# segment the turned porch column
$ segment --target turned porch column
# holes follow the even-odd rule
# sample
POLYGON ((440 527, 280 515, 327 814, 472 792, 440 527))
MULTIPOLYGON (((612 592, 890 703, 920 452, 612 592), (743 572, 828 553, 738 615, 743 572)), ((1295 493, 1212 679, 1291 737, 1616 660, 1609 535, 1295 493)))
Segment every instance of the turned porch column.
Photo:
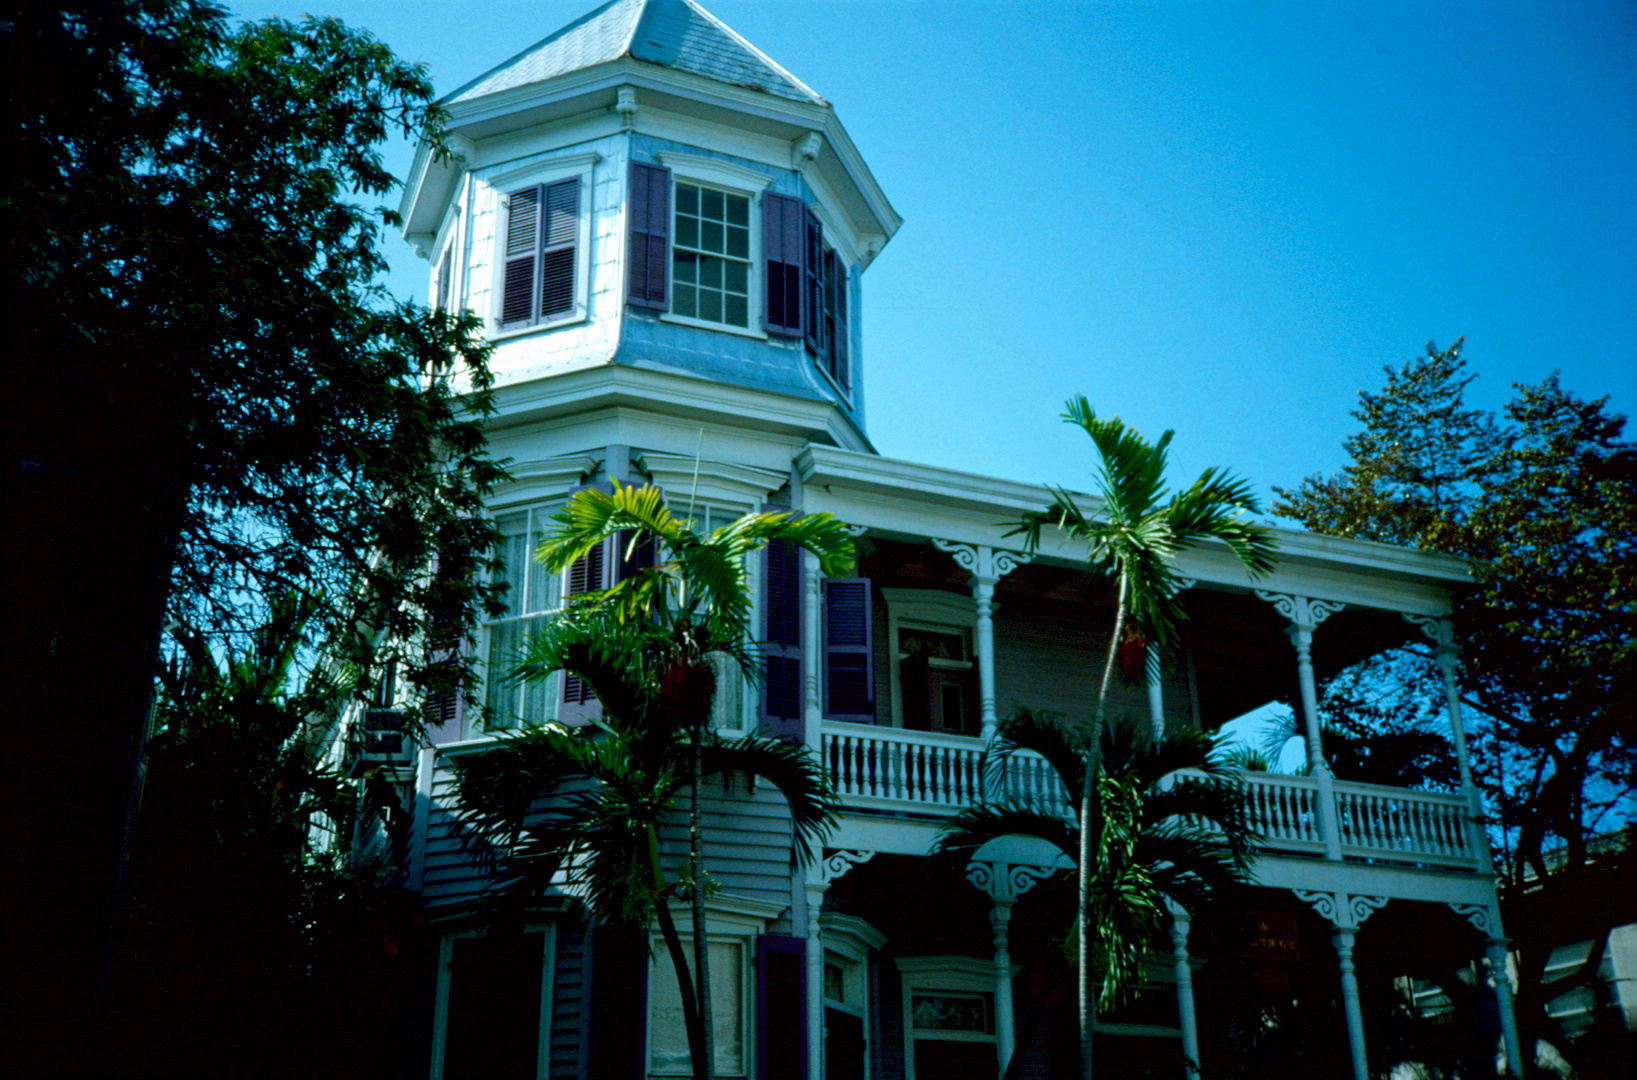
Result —
POLYGON ((1509 939, 1503 935, 1498 899, 1488 904, 1470 904, 1450 902, 1447 907, 1467 920, 1485 938, 1487 963, 1498 1010, 1502 1034, 1502 1043, 1509 1077, 1520 1078, 1524 1076, 1524 1064, 1516 1022, 1509 967, 1509 939))
POLYGON ((821 925, 823 899, 831 882, 847 873, 851 868, 872 858, 875 851, 838 850, 829 852, 809 866, 805 883, 806 903, 805 998, 807 1038, 807 1076, 816 1080, 824 1076, 825 1025, 823 973, 825 953, 821 925))
POLYGON ((997 1055, 999 1074, 1004 1075, 1015 1049, 1012 980, 1008 932, 1011 911, 1016 899, 1041 879, 1051 875, 1053 868, 1018 865, 1001 862, 971 862, 967 869, 967 880, 990 897, 994 955, 994 999, 997 1055))
POLYGON ((1423 634, 1434 643, 1432 654, 1440 670, 1457 761, 1462 792, 1469 802, 1469 841, 1486 869, 1493 866, 1485 825, 1486 815, 1481 792, 1477 789, 1471 767, 1465 731, 1458 676, 1459 648, 1455 643, 1452 624, 1448 618, 1424 617, 1405 613, 1403 617, 1420 628, 1423 634))
POLYGON ((1173 947, 1174 970, 1177 990, 1179 1020, 1185 1061, 1185 1076, 1191 1080, 1199 1077, 1199 1048, 1192 979, 1192 971, 1187 944, 1191 924, 1186 910, 1177 905, 1169 905, 1172 913, 1171 936, 1173 947))
POLYGON ((1316 685, 1311 653, 1313 635, 1318 625, 1332 614, 1344 608, 1346 604, 1257 590, 1257 597, 1274 604, 1276 611, 1291 621, 1286 632, 1297 652, 1298 680, 1309 772, 1315 779, 1318 788, 1319 814, 1327 858, 1340 861, 1341 857, 1340 832, 1334 789, 1334 780, 1323 755, 1316 685))
POLYGON ((981 736, 986 743, 994 739, 998 722, 995 697, 993 617, 996 609, 993 599, 995 586, 999 580, 1032 558, 1022 553, 996 549, 983 545, 969 545, 935 538, 931 541, 934 547, 951 555, 960 566, 972 572, 969 582, 976 606, 975 639, 979 679, 981 736))
POLYGON ((1298 898, 1312 906, 1321 916, 1330 920, 1334 928, 1332 940, 1337 953, 1344 1009, 1354 1080, 1369 1080, 1365 1035, 1358 985, 1353 957, 1355 937, 1359 928, 1368 917, 1388 902, 1388 898, 1303 890, 1292 890, 1298 898))

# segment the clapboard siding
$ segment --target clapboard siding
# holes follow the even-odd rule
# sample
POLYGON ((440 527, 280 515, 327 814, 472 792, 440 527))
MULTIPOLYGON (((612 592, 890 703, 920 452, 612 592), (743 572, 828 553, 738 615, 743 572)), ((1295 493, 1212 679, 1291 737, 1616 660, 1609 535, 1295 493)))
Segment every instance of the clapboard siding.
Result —
MULTIPOLYGON (((702 822, 705 865, 708 872, 726 894, 787 906, 791 898, 791 826, 788 808, 778 790, 763 781, 752 794, 741 780, 725 795, 721 783, 707 782, 702 792, 702 822)), ((662 854, 668 869, 681 865, 688 852, 687 794, 661 830, 662 854)))
MULTIPOLYGON (((786 905, 791 901, 791 826, 788 808, 776 788, 762 781, 753 792, 742 776, 726 787, 718 780, 708 780, 703 790, 704 823, 707 868, 725 890, 739 896, 786 905)), ((445 908, 477 900, 485 882, 462 843, 464 831, 455 811, 453 772, 447 755, 440 754, 434 771, 431 803, 429 807, 422 898, 428 908, 445 908)), ((680 866, 688 851, 686 791, 661 829, 662 853, 668 871, 680 866)))
MULTIPOLYGON (((1074 613, 1034 610, 1019 614, 1002 611, 995 618, 996 710, 1003 718, 1016 702, 1034 709, 1051 709, 1065 714, 1072 721, 1089 722, 1093 711, 1097 689, 1106 655, 1106 629, 1088 627, 1074 613)), ((1192 707, 1185 673, 1173 670, 1169 664, 1162 686, 1167 726, 1194 727, 1192 707)), ((1146 689, 1129 685, 1116 677, 1110 690, 1109 717, 1129 716, 1145 724, 1150 714, 1146 689)))
POLYGON ((435 763, 427 825, 426 849, 422 889, 423 902, 430 908, 459 904, 475 900, 482 889, 483 881, 473 864, 471 853, 462 849, 463 828, 455 812, 454 775, 449 756, 440 752, 435 763))

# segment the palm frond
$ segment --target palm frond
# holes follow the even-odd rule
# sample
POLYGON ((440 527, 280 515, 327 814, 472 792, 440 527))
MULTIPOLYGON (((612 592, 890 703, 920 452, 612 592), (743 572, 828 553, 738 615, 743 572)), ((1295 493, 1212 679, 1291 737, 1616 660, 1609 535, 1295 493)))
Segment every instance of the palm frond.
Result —
POLYGON ((744 773, 768 781, 779 791, 789 806, 793 828, 792 861, 796 867, 805 867, 834 827, 840 803, 822 766, 804 746, 755 734, 729 739, 712 738, 703 747, 705 775, 722 775, 731 779, 734 773, 744 773))
POLYGON ((1078 850, 1078 828, 1071 815, 1059 808, 1021 799, 997 802, 982 802, 962 810, 943 827, 933 845, 931 854, 961 869, 986 842, 1006 836, 1025 836, 1038 838, 1054 846, 1072 863, 1078 850))
POLYGON ((1014 702, 1013 710, 998 723, 995 740, 984 750, 982 768, 988 791, 1006 791, 1011 758, 1019 752, 1028 751, 1040 755, 1055 772, 1067 793, 1079 793, 1084 777, 1086 736, 1081 730, 1069 728, 1062 714, 1049 710, 1035 710, 1014 702))

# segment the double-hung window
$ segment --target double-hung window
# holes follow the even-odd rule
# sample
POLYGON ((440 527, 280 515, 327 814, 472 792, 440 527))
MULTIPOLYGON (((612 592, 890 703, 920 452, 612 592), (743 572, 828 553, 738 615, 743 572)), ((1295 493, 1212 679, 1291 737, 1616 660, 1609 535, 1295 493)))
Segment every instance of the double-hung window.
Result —
POLYGON ((743 328, 750 326, 750 199, 746 196, 680 181, 675 184, 675 228, 672 252, 673 314, 743 328))
POLYGON ((668 152, 661 155, 662 164, 632 161, 629 168, 627 301, 630 305, 664 313, 667 318, 694 324, 803 341, 816 366, 845 393, 851 388, 849 266, 813 207, 798 198, 763 190, 771 177, 721 160, 668 152))

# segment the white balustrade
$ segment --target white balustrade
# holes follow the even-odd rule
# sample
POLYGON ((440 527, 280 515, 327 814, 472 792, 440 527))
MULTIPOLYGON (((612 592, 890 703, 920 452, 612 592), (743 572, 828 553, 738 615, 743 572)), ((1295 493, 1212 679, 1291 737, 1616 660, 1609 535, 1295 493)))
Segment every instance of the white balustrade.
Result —
POLYGON ((1417 791, 1374 785, 1339 781, 1335 784, 1343 851, 1350 856, 1462 866, 1476 862, 1476 853, 1471 845, 1466 819, 1467 800, 1460 794, 1417 791))
MULTIPOLYGON (((896 804, 895 808, 951 814, 982 799, 982 742, 968 737, 831 721, 823 723, 822 755, 825 768, 844 804, 866 806, 896 804)), ((1014 755, 1007 769, 1004 798, 1041 802, 1061 798, 1060 786, 1045 760, 1027 753, 1014 755)))
MULTIPOLYGON (((950 815, 983 798, 982 742, 968 737, 825 720, 821 726, 823 764, 844 806, 950 815)), ((1480 861, 1470 837, 1466 800, 1460 794, 1418 791, 1343 781, 1332 782, 1343 857, 1356 860, 1477 869, 1480 861)), ((1326 849, 1321 828, 1321 788, 1314 777, 1252 772, 1244 774, 1250 827, 1261 837, 1255 846, 1265 851, 1323 855, 1326 849)), ((1067 810, 1067 796, 1046 760, 1028 752, 1011 757, 998 798, 1048 804, 1067 810)))

